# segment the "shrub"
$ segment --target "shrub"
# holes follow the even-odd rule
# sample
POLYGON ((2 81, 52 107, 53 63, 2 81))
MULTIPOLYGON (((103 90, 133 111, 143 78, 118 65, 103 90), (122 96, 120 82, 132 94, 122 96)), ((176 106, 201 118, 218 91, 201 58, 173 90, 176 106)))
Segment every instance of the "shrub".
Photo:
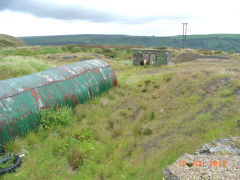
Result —
POLYGON ((100 48, 93 48, 92 51, 92 53, 96 53, 101 54, 105 51, 104 50, 100 48))
POLYGON ((217 50, 216 49, 215 54, 222 54, 222 51, 221 50, 217 50))
POLYGON ((62 52, 62 49, 58 47, 54 47, 48 46, 50 47, 43 47, 41 51, 40 50, 41 54, 53 54, 62 52))
POLYGON ((74 120, 77 117, 73 114, 73 110, 72 108, 68 106, 63 106, 65 107, 51 107, 47 109, 42 109, 44 110, 40 111, 41 120, 40 118, 40 126, 44 128, 53 128, 66 125, 70 122, 74 120))
POLYGON ((81 132, 75 133, 73 134, 72 137, 79 141, 83 143, 84 142, 89 142, 89 143, 94 141, 94 139, 92 131, 91 131, 84 129, 80 131, 81 132))
POLYGON ((159 50, 166 50, 167 48, 163 46, 156 48, 159 50))
POLYGON ((235 54, 235 52, 236 51, 233 50, 229 51, 229 54, 235 54))
POLYGON ((63 50, 74 53, 81 52, 82 52, 82 48, 78 46, 73 44, 70 44, 62 48, 63 50))

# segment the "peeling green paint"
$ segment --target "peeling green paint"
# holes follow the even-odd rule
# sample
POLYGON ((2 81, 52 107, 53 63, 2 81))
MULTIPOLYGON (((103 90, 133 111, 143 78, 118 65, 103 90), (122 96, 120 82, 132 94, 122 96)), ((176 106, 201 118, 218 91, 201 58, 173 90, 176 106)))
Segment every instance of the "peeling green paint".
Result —
POLYGON ((37 128, 39 120, 39 111, 40 109, 58 105, 65 105, 74 106, 79 103, 83 103, 91 98, 99 95, 117 84, 117 80, 114 72, 110 66, 105 62, 101 60, 87 60, 89 61, 80 62, 54 68, 33 74, 17 78, 0 81, 0 144, 3 144, 10 140, 23 135, 32 129, 37 128))

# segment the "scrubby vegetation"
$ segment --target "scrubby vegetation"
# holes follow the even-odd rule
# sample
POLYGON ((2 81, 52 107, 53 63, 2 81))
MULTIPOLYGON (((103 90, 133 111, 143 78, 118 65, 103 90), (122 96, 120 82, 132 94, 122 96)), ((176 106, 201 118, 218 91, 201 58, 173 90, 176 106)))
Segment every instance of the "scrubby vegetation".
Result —
POLYGON ((64 46, 42 46, 30 47, 10 48, 4 48, 0 49, 0 54, 3 56, 37 56, 53 54, 62 53, 74 53, 72 54, 81 53, 88 53, 88 55, 93 56, 97 54, 103 55, 116 60, 124 60, 131 59, 132 57, 132 51, 131 47, 118 46, 114 47, 108 46, 91 46, 71 45, 68 45, 64 46))
MULTIPOLYGON (((116 60, 105 59, 114 69, 118 77, 119 85, 98 97, 82 105, 79 105, 73 109, 68 107, 58 107, 41 111, 41 127, 35 132, 31 132, 24 138, 9 142, 5 146, 6 152, 25 154, 22 166, 13 173, 2 176, 3 179, 112 179, 162 179, 162 168, 174 162, 177 158, 185 153, 193 153, 197 147, 216 138, 240 135, 239 128, 237 128, 237 121, 240 117, 239 109, 240 105, 240 68, 238 60, 207 60, 186 62, 171 66, 153 67, 149 66, 141 67, 133 66, 129 57, 125 60, 117 61, 122 56, 117 53, 116 60)), ((15 58, 15 63, 25 60, 34 69, 28 72, 41 70, 53 65, 46 63, 47 60, 53 63, 48 56, 55 53, 51 48, 58 48, 57 51, 72 53, 71 50, 75 48, 84 53, 91 47, 67 46, 63 47, 40 47, 49 49, 47 54, 40 54, 32 48, 22 50, 26 53, 33 50, 33 54, 27 55, 13 54, 20 49, 3 50, 0 63, 7 64, 15 58), (43 63, 40 68, 30 61, 43 63)), ((98 53, 105 56, 104 49, 92 48, 91 53, 98 53)), ((9 73, 7 77, 14 77, 23 73, 9 73)), ((120 51, 113 48, 109 52, 116 52, 120 51)), ((176 58, 180 53, 176 50, 176 58)), ((27 71, 30 67, 24 65, 27 71)))
MULTIPOLYGON (((176 36, 163 37, 151 36, 139 36, 117 35, 90 35, 84 34, 82 35, 73 35, 51 36, 24 37, 20 38, 27 43, 31 45, 54 45, 77 44, 97 44, 120 45, 129 45, 149 47, 159 47, 164 46, 178 48, 182 47, 182 35, 176 36)), ((188 35, 187 40, 186 47, 190 48, 199 49, 209 49, 216 50, 229 51, 233 50, 240 53, 240 48, 239 44, 240 40, 240 34, 211 34, 209 35, 188 35)))

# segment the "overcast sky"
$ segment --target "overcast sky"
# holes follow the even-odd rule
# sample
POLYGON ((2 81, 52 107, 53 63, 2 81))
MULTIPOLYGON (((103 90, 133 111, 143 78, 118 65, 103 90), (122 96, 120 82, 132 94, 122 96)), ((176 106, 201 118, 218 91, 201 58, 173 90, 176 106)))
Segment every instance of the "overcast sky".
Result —
POLYGON ((185 22, 189 23, 188 28, 188 34, 210 34, 223 33, 240 34, 240 0, 198 0, 147 0, 143 1, 139 0, 0 0, 0 34, 7 34, 15 36, 61 35, 62 34, 116 34, 162 36, 178 35, 182 33, 182 27, 181 23, 185 22))

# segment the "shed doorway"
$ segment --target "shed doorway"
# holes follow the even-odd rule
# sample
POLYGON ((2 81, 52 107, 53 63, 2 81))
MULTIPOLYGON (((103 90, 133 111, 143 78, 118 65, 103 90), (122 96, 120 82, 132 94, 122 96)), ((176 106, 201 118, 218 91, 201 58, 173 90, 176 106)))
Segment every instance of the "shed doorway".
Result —
POLYGON ((151 63, 149 61, 150 57, 149 59, 150 54, 140 54, 139 58, 140 64, 140 65, 145 66, 143 65, 148 65, 151 63))

